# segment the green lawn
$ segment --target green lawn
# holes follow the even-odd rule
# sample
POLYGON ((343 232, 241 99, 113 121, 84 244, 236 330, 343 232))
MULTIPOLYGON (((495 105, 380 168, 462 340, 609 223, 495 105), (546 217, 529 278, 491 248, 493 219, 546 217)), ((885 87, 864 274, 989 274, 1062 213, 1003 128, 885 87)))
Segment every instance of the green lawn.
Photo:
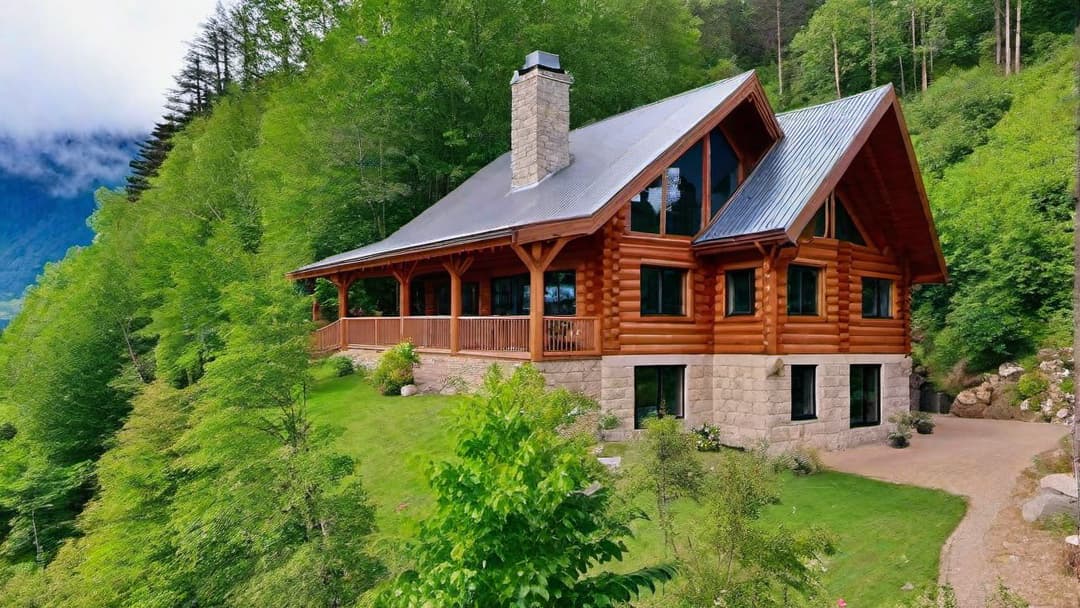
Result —
MULTIPOLYGON (((907 595, 899 590, 907 581, 922 589, 936 583, 940 548, 966 510, 963 499, 938 491, 884 483, 841 473, 827 472, 807 477, 784 476, 781 503, 771 508, 765 519, 796 529, 813 523, 834 533, 838 552, 828 562, 824 582, 833 606, 836 598, 844 598, 852 608, 890 606, 907 595)), ((378 510, 378 526, 388 536, 411 535, 415 522, 430 508, 431 500, 423 477, 426 464, 451 452, 446 413, 454 398, 438 396, 383 397, 357 377, 329 378, 325 369, 320 369, 316 386, 309 399, 311 414, 318 427, 332 429, 340 448, 359 458, 364 482, 378 510)), ((658 530, 648 522, 639 522, 625 567, 630 568, 664 559, 663 546, 658 530)), ((701 507, 687 501, 679 506, 680 532, 691 535, 702 514, 701 507)), ((633 460, 633 446, 608 444, 605 452, 622 454, 633 460)))

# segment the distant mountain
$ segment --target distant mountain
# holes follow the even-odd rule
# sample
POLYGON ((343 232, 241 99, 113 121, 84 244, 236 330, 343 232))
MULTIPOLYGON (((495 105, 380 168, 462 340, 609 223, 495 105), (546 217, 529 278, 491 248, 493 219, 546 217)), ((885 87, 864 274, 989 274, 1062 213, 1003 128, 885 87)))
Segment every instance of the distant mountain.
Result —
POLYGON ((4 327, 18 309, 18 302, 25 288, 33 283, 47 262, 61 260, 70 247, 89 243, 94 235, 85 222, 95 207, 93 193, 99 186, 114 187, 121 185, 128 170, 127 164, 135 152, 139 136, 97 133, 86 135, 58 135, 28 139, 17 139, 0 135, 0 328, 4 327))

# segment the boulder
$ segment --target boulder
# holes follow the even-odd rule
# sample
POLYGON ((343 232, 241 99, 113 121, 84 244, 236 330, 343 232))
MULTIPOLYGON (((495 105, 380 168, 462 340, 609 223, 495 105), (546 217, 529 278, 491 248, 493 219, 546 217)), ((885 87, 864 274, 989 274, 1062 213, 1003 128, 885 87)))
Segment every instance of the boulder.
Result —
POLYGON ((976 418, 981 418, 983 415, 987 406, 987 402, 980 402, 976 395, 976 391, 969 389, 960 392, 954 401, 950 410, 952 414, 959 417, 976 418))
POLYGON ((1059 420, 1064 420, 1071 414, 1067 408, 1062 408, 1057 411, 1056 416, 1059 420))
POLYGON ((597 460, 610 470, 618 470, 621 466, 622 457, 601 457, 597 460))
POLYGON ((985 404, 990 404, 993 396, 994 391, 990 383, 986 382, 975 389, 974 393, 978 402, 985 404))
POLYGON ((1037 358, 1041 361, 1045 361, 1056 358, 1058 354, 1058 350, 1051 348, 1042 348, 1037 353, 1037 358))
POLYGON ((416 384, 409 384, 403 386, 400 392, 401 396, 406 397, 414 396, 420 392, 416 384))
POLYGON ((1075 514, 1077 505, 1077 499, 1059 493, 1053 490, 1042 489, 1038 495, 1023 504, 1022 509, 1022 515, 1025 521, 1032 522, 1062 513, 1069 514, 1075 514))
POLYGON ((1078 491, 1077 480, 1072 475, 1063 473, 1046 475, 1039 481, 1040 488, 1051 490, 1075 499, 1078 497, 1078 491))
POLYGON ((1018 381, 1020 377, 1024 372, 1024 368, 1018 364, 1013 362, 1007 362, 998 367, 998 374, 1004 381, 1018 381))
POLYGON ((1026 399, 1021 402, 1019 407, 1022 411, 1026 411, 1030 410, 1030 405, 1031 407, 1030 400, 1026 399))

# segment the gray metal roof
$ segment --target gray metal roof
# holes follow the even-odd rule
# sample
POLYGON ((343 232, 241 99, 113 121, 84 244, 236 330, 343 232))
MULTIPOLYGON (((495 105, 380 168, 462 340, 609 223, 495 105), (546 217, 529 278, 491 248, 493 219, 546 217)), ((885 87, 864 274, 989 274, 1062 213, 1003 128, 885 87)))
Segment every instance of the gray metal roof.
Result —
POLYGON ((393 254, 436 246, 475 241, 508 234, 514 229, 535 223, 589 217, 595 213, 632 179, 752 77, 753 72, 746 72, 570 131, 571 164, 532 187, 511 191, 510 153, 504 154, 483 168, 442 199, 384 240, 318 261, 297 270, 301 272, 353 262, 368 261, 393 254))
POLYGON ((789 229, 829 173, 853 143, 856 136, 888 93, 892 85, 886 85, 863 93, 828 103, 779 114, 777 118, 784 135, 770 150, 704 233, 696 239, 695 244, 746 235, 789 229))

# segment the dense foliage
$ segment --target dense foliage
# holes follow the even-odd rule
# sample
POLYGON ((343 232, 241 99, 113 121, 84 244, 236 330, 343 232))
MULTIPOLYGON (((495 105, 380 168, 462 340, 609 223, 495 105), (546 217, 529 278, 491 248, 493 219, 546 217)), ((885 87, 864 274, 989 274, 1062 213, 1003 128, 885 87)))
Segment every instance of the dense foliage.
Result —
MULTIPOLYGON (((131 193, 101 191, 92 223, 96 240, 50 268, 26 296, 24 310, 0 338, 0 594, 5 603, 31 606, 350 605, 385 577, 387 568, 368 551, 375 520, 353 459, 336 452, 306 414, 308 310, 304 297, 281 277, 299 264, 382 238, 509 147, 508 77, 527 52, 540 48, 560 52, 575 75, 572 119, 576 127, 770 58, 769 2, 641 0, 527 2, 399 0, 239 0, 225 24, 209 25, 195 40, 199 53, 238 52, 217 65, 241 72, 219 75, 202 61, 179 76, 182 92, 199 107, 160 145, 131 193)), ((930 88, 907 104, 953 281, 917 294, 923 358, 940 371, 962 360, 979 369, 1057 338, 1067 324, 1072 165, 1070 58, 1055 35, 1059 2, 1040 3, 1025 13, 1024 72, 1005 80, 993 66, 990 3, 915 2, 924 16, 930 88)), ((841 93, 898 77, 905 2, 875 4, 873 53, 864 56, 869 30, 857 27, 871 5, 829 0, 786 3, 778 38, 789 70, 781 97, 778 64, 761 71, 780 106, 836 96, 829 69, 841 64, 841 93)), ((555 501, 552 488, 530 487, 515 495, 551 501, 513 542, 528 545, 541 525, 567 533, 528 572, 546 577, 588 526, 610 540, 604 491, 555 501), (550 518, 562 508, 582 518, 582 528, 560 528, 550 518)), ((717 539, 715 554, 761 573, 772 560, 806 557, 821 544, 778 545, 781 539, 743 534, 771 553, 735 552, 717 539)), ((593 475, 580 464, 582 451, 543 432, 536 439, 543 454, 568 475, 560 487, 580 489, 593 475)), ((506 420, 474 420, 477 429, 533 430, 533 418, 508 415, 506 420)), ((576 598, 585 587, 561 579, 536 590, 537 577, 526 592, 576 598)), ((419 565, 448 549, 431 533, 421 538, 419 565)), ((578 569, 620 554, 618 543, 587 552, 578 569)), ((450 472, 465 462, 446 465, 434 478, 441 494, 456 495, 450 472)), ((446 505, 431 526, 459 522, 465 515, 446 505)), ((418 573, 433 589, 445 573, 420 566, 418 573)), ((624 592, 646 581, 611 578, 588 587, 619 583, 624 592)), ((715 535, 734 534, 717 510, 715 535)), ((488 549, 509 546, 506 539, 488 538, 488 549)), ((748 599, 774 591, 746 587, 748 599)), ((487 501, 477 485, 470 505, 487 501)), ((509 448, 486 430, 491 446, 509 448)), ((729 585, 751 584, 728 573, 729 585)))
POLYGON ((622 559, 627 550, 623 539, 629 535, 627 515, 613 506, 610 486, 599 463, 586 457, 586 441, 558 432, 577 415, 577 399, 567 398, 564 390, 546 391, 542 374, 526 364, 505 381, 493 366, 480 393, 455 410, 454 420, 459 434, 454 460, 435 464, 429 478, 437 502, 434 514, 425 521, 415 544, 415 568, 406 571, 384 596, 385 605, 407 607, 436 606, 604 607, 631 600, 640 591, 672 578, 671 567, 657 566, 622 575, 608 570, 610 563, 622 559))

